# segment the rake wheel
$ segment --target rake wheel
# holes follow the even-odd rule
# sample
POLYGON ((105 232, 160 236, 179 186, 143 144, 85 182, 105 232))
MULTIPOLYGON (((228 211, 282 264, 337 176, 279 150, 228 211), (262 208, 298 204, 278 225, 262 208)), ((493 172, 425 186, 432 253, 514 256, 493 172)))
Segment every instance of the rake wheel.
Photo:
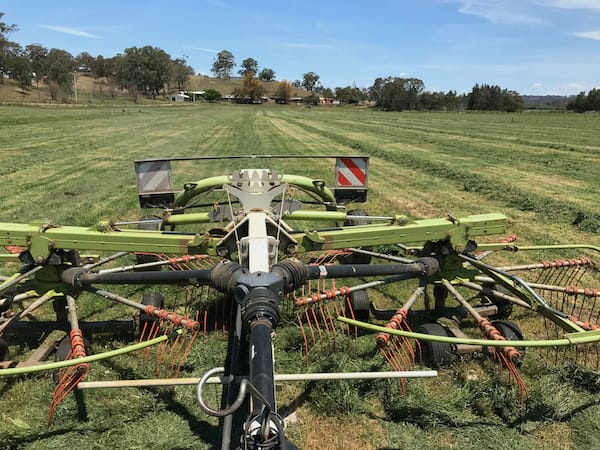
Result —
POLYGON ((10 357, 11 358, 9 349, 8 344, 4 339, 0 338, 0 361, 10 361, 10 357))
MULTIPOLYGON (((508 340, 523 340, 523 335, 520 329, 517 324, 511 321, 507 320, 497 320, 492 322, 492 323, 502 335, 508 340)), ((518 347, 517 349, 521 355, 521 361, 525 355, 525 347, 518 347)))
MULTIPOLYGON (((146 305, 151 305, 161 309, 165 308, 164 307, 164 298, 162 294, 156 291, 151 291, 144 294, 141 301, 141 304, 146 305)), ((139 331, 141 335, 146 327, 151 326, 151 325, 158 320, 155 316, 152 316, 144 312, 142 312, 139 319, 140 321, 139 331)))
MULTIPOLYGON (((432 368, 436 368, 448 366, 451 362, 453 353, 453 347, 451 344, 432 341, 420 341, 420 345, 422 353, 422 360, 425 365, 432 368)), ((425 323, 416 328, 415 332, 437 336, 446 336, 448 335, 444 327, 437 323, 425 323)))

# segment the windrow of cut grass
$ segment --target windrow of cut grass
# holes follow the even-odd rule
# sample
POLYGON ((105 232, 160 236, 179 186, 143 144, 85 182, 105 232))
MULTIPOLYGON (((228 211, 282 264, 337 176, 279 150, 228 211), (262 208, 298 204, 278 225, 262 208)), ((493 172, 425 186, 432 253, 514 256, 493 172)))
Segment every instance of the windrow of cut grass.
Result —
MULTIPOLYGON (((302 126, 308 134, 319 133, 347 147, 390 162, 396 167, 410 168, 416 177, 423 175, 447 182, 449 192, 460 190, 477 193, 486 203, 493 200, 509 210, 531 211, 544 221, 571 225, 587 234, 597 234, 600 230, 600 217, 597 206, 597 200, 600 190, 594 180, 597 172, 600 147, 580 146, 572 143, 577 142, 576 133, 557 138, 555 147, 568 146, 568 150, 549 148, 545 142, 537 143, 529 137, 526 145, 510 140, 511 130, 504 128, 501 134, 496 114, 483 115, 471 121, 484 124, 477 135, 471 122, 465 135, 461 134, 459 126, 466 120, 460 114, 449 132, 443 129, 448 126, 449 119, 442 116, 440 124, 435 115, 408 113, 397 118, 395 123, 376 124, 368 119, 357 128, 356 122, 345 118, 327 120, 327 114, 323 113, 319 121, 297 119, 294 124, 302 126), (495 128, 495 134, 486 135, 488 128, 495 128), (419 128, 415 133, 416 122, 419 128)), ((512 120, 519 121, 519 133, 526 134, 529 116, 525 114, 512 120)), ((545 115, 562 125, 566 119, 553 114, 545 115)), ((577 117, 565 116, 574 121, 574 128, 582 127, 577 117)), ((532 136, 542 131, 531 129, 532 136)), ((436 191, 431 193, 434 198, 440 194, 436 191)))
MULTIPOLYGON (((370 155, 369 202, 365 205, 370 214, 384 215, 404 213, 417 218, 443 217, 447 214, 501 212, 508 216, 510 229, 525 243, 586 242, 599 245, 599 214, 600 116, 547 113, 500 114, 474 113, 388 113, 354 108, 308 108, 299 106, 198 104, 189 105, 65 108, 0 107, 0 221, 25 223, 48 217, 56 223, 90 226, 101 219, 134 219, 146 214, 138 208, 133 160, 144 158, 265 154, 280 155, 370 155)), ((485 355, 460 358, 452 368, 441 371, 438 379, 410 381, 404 396, 397 381, 286 384, 277 389, 281 411, 296 411, 298 421, 289 425, 288 436, 303 449, 363 448, 472 449, 555 449, 596 448, 600 420, 598 376, 575 368, 545 369, 545 355, 529 351, 522 371, 531 395, 521 406, 517 395, 485 355)), ((219 422, 201 412, 190 387, 87 391, 60 404, 50 428, 44 426, 54 386, 49 373, 0 381, 0 449, 85 448, 215 448, 219 446, 219 422)), ((313 356, 306 368, 299 329, 285 320, 275 336, 276 372, 388 370, 384 360, 376 351, 373 336, 365 335, 341 351, 313 356)), ((206 369, 222 365, 227 343, 225 335, 215 332, 195 346, 182 369, 184 376, 200 376, 206 369)), ((153 376, 152 369, 138 354, 91 365, 90 380, 153 376)), ((174 186, 248 166, 248 160, 173 163, 174 186)), ((333 160, 251 160, 250 165, 334 181, 333 160)), ((79 313, 87 320, 123 317, 123 310, 106 301, 82 299, 79 313)), ((104 351, 121 338, 108 335, 93 340, 94 351, 104 351)), ((13 350, 28 355, 37 341, 28 338, 10 345, 13 350)), ((378 291, 378 301, 395 302, 393 289, 378 291)), ((125 287, 122 294, 138 300, 141 290, 125 287)), ((219 392, 208 391, 217 406, 219 392)))

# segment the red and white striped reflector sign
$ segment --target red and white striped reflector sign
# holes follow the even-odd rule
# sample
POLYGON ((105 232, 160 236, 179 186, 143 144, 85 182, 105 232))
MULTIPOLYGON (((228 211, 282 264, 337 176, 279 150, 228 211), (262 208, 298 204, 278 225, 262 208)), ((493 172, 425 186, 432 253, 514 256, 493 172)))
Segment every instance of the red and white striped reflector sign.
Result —
POLYGON ((368 157, 340 157, 336 159, 336 187, 366 188, 367 186, 368 157))
POLYGON ((170 160, 160 160, 158 161, 144 161, 136 162, 135 167, 137 178, 138 192, 140 194, 165 193, 172 192, 170 173, 170 160))

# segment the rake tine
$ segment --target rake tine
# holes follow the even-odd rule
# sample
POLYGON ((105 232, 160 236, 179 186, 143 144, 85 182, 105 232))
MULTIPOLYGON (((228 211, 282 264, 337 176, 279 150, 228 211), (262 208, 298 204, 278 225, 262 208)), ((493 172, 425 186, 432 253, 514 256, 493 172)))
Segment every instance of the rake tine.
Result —
MULTIPOLYGON (((341 317, 346 317, 346 314, 344 309, 340 307, 339 302, 337 301, 332 303, 333 307, 335 311, 336 317, 343 316, 341 317)), ((341 323, 340 325, 340 329, 343 337, 346 337, 346 331, 348 334, 348 338, 349 336, 349 327, 347 324, 341 323)))
POLYGON ((322 303, 320 303, 319 306, 319 311, 321 315, 322 320, 325 327, 326 332, 327 336, 327 346, 329 351, 331 351, 331 336, 328 323, 326 318, 322 307, 322 303))
POLYGON ((316 328, 319 335, 319 339, 318 344, 321 344, 323 340, 323 335, 321 329, 319 325, 317 316, 316 315, 315 310, 314 308, 310 308, 310 310, 312 314, 312 318, 314 321, 315 328, 316 328))
POLYGON ((196 330, 191 338, 189 338, 189 342, 187 346, 179 360, 175 374, 175 378, 178 378, 181 366, 183 362, 187 357, 189 353, 191 350, 192 346, 198 336, 199 330, 200 329, 196 330))
POLYGON ((305 310, 305 314, 307 321, 307 325, 308 325, 312 340, 312 345, 310 350, 311 352, 316 349, 316 347, 317 343, 315 334, 312 325, 311 319, 309 314, 308 313, 308 309, 305 310))
POLYGON ((335 324, 329 308, 330 304, 325 304, 325 309, 327 313, 327 318, 331 327, 333 336, 333 346, 335 352, 337 348, 337 333, 335 324))
POLYGON ((300 316, 298 313, 297 318, 298 324, 302 334, 303 338, 304 345, 306 358, 306 362, 307 368, 309 364, 308 347, 308 343, 306 335, 302 321, 300 316))

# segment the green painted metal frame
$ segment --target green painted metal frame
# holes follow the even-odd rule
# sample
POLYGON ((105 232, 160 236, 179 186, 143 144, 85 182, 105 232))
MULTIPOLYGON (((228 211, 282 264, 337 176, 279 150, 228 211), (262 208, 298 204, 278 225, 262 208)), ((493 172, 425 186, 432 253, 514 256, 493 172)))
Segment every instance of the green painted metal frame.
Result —
MULTIPOLYGON (((47 222, 28 224, 0 223, 0 245, 8 245, 26 247, 37 263, 42 264, 54 249, 100 251, 120 251, 177 254, 203 253, 212 254, 221 238, 204 234, 182 233, 142 230, 121 230, 111 227, 109 222, 103 222, 91 228, 70 226, 60 226, 47 222)), ((296 232, 291 234, 299 243, 299 251, 341 249, 358 246, 424 243, 431 240, 449 240, 455 248, 459 248, 469 240, 478 236, 500 234, 505 231, 506 219, 502 214, 485 214, 464 217, 458 220, 440 219, 419 220, 405 225, 387 224, 379 224, 322 230, 296 232)), ((206 223, 207 215, 197 214, 171 216, 165 223, 172 224, 206 223)), ((310 211, 310 219, 339 220, 344 218, 338 213, 332 214, 326 211, 319 213, 310 211)))

